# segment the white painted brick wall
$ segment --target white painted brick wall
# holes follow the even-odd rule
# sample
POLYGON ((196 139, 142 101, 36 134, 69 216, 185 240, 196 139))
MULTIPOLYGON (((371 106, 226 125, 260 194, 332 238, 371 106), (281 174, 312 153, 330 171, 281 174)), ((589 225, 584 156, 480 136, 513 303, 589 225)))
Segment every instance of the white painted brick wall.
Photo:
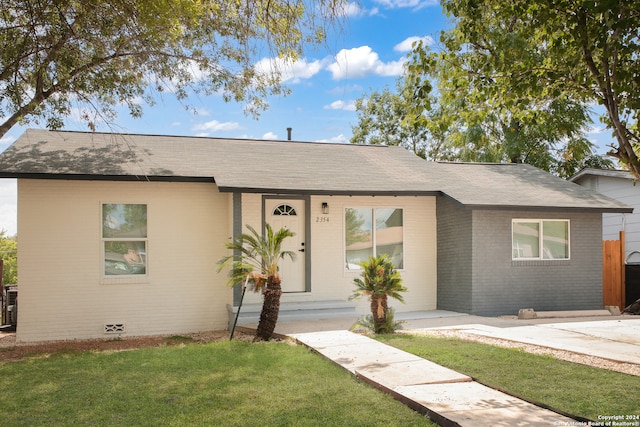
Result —
POLYGON ((19 296, 20 302, 18 340, 22 342, 69 339, 104 338, 104 324, 124 322, 127 336, 157 334, 175 334, 227 327, 225 305, 231 301, 231 289, 225 286, 225 276, 216 272, 216 262, 225 252, 223 245, 229 234, 229 196, 218 192, 215 185, 200 183, 175 183, 38 180, 19 180, 18 214, 19 220, 19 296), (100 205, 104 203, 145 203, 148 209, 148 277, 143 280, 106 280, 102 277, 100 205))

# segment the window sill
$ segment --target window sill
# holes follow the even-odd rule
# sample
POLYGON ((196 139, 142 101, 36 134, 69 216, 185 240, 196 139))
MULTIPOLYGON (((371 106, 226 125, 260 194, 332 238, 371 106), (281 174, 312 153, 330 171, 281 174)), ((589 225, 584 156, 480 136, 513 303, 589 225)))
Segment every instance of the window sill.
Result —
POLYGON ((123 277, 103 277, 100 282, 101 285, 143 285, 150 284, 150 280, 148 276, 144 275, 146 276, 140 277, 131 276, 123 277))
POLYGON ((563 260, 511 260, 512 267, 517 267, 538 266, 567 266, 571 265, 571 259, 565 259, 563 260))

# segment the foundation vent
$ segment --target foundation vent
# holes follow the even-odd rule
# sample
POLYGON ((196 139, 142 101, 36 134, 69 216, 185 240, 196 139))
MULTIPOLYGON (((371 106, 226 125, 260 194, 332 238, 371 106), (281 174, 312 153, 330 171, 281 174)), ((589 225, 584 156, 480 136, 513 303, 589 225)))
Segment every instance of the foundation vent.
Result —
POLYGON ((105 324, 104 327, 104 333, 107 334, 115 334, 124 333, 125 331, 125 327, 124 323, 114 323, 110 324, 105 324))

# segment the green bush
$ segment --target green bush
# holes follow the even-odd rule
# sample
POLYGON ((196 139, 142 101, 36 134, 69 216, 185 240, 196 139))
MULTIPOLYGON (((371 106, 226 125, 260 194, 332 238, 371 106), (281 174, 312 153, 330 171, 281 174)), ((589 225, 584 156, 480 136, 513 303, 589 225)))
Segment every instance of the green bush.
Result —
POLYGON ((395 321, 394 316, 395 312, 392 308, 388 308, 386 316, 383 323, 376 325, 372 314, 361 317, 354 325, 351 329, 353 331, 363 328, 378 334, 392 334, 403 328, 404 321, 395 321))
POLYGON ((388 298, 390 297, 404 303, 401 293, 408 291, 402 284, 402 280, 399 273, 395 268, 392 262, 385 253, 377 257, 372 257, 360 264, 362 269, 361 278, 354 279, 354 283, 356 287, 350 299, 358 299, 363 296, 367 296, 370 302, 371 314, 360 321, 361 325, 369 324, 372 331, 377 334, 382 333, 389 333, 395 331, 394 325, 393 314, 388 306, 388 298))
POLYGON ((17 241, 15 236, 10 237, 6 236, 6 231, 2 230, 0 233, 0 257, 3 261, 3 265, 2 284, 8 285, 17 284, 17 241))

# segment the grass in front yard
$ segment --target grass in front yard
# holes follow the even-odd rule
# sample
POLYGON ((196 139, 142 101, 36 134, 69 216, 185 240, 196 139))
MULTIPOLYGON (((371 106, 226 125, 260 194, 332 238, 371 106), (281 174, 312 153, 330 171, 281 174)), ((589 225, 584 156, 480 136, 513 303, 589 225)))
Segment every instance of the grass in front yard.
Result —
POLYGON ((599 416, 608 415, 640 415, 640 377, 577 364, 556 359, 550 356, 530 354, 518 349, 510 349, 457 339, 437 337, 398 334, 377 337, 380 341, 470 376, 486 385, 506 391, 544 404, 567 413, 597 421, 599 416))
POLYGON ((361 382, 329 361, 301 346, 293 346, 286 343, 267 343, 257 344, 235 341, 226 341, 206 345, 194 344, 106 353, 71 353, 0 365, 0 424, 13 426, 28 425, 97 425, 106 426, 143 425, 306 426, 434 426, 427 419, 361 382))

